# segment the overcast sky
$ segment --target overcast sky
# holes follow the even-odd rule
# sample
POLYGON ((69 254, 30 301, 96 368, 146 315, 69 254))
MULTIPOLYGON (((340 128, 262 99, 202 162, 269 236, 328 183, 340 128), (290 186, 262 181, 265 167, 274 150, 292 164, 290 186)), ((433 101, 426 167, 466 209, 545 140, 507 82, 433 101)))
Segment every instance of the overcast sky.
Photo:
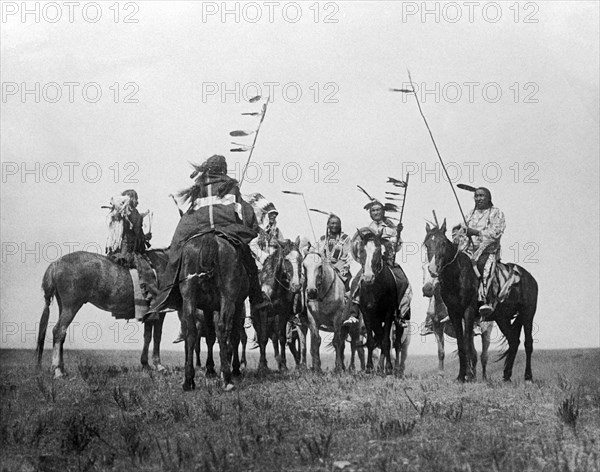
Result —
MULTIPOLYGON (((99 208, 128 187, 138 190, 141 210, 152 209, 154 247, 167 246, 179 217, 168 195, 189 185, 190 162, 200 162, 215 153, 226 155, 231 169, 240 169, 248 154, 230 152, 232 142, 250 145, 252 137, 230 138, 229 130, 256 128, 257 119, 240 113, 260 111, 261 102, 245 102, 258 93, 272 100, 258 138, 249 175, 241 191, 263 193, 280 210, 279 223, 286 236, 312 235, 301 198, 282 194, 281 190, 304 191, 309 206, 338 213, 348 234, 369 222, 364 196, 356 190, 357 183, 381 199, 387 178, 411 174, 404 216, 404 250, 399 258, 414 288, 413 320, 420 323, 425 319, 426 301, 421 295, 421 243, 433 209, 452 224, 460 222, 460 213, 413 98, 388 91, 405 85, 410 70, 441 153, 454 181, 490 188, 494 203, 506 214, 507 228, 502 240, 503 260, 519 263, 533 274, 540 286, 535 335, 537 349, 599 347, 599 76, 599 7, 597 2, 479 2, 356 2, 248 3, 139 1, 119 4, 82 2, 70 10, 64 3, 6 2, 2 3, 1 54, 2 261, 1 296, 2 347, 33 348, 43 301, 40 283, 48 263, 74 249, 103 250, 107 235, 106 210, 99 208)), ((125 324, 88 305, 77 316, 66 348, 141 348, 142 332, 138 324, 125 324)), ((410 349, 417 354, 435 354, 434 337, 416 338, 410 349)), ((167 322, 165 349, 177 332, 178 323, 173 315, 167 322)), ((325 232, 325 216, 311 215, 317 237, 325 232)), ((458 192, 465 213, 473 207, 472 194, 458 192)), ((50 323, 58 317, 54 303, 50 323)))

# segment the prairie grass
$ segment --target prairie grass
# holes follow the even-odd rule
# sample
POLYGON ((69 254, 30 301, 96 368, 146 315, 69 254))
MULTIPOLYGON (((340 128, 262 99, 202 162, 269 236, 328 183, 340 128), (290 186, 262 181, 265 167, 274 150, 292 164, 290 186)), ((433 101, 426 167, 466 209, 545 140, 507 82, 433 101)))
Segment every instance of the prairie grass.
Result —
MULTIPOLYGON (((251 351, 248 370, 232 392, 223 392, 218 380, 207 379, 197 371, 197 390, 183 393, 182 355, 168 352, 163 355, 164 374, 138 368, 138 353, 118 352, 70 351, 67 356, 67 379, 53 380, 48 370, 38 371, 32 364, 30 352, 2 350, 0 354, 0 470, 131 471, 248 471, 464 471, 600 471, 600 352, 596 350, 564 351, 536 351, 533 358, 534 383, 523 382, 523 352, 518 355, 511 384, 502 382, 502 365, 491 362, 488 369, 489 380, 463 384, 454 382, 458 367, 455 359, 448 360, 445 375, 438 374, 436 357, 410 356, 405 379, 373 375, 330 372, 334 356, 324 354, 324 374, 295 370, 257 374, 251 351)), ((45 355, 44 367, 51 362, 45 355)))

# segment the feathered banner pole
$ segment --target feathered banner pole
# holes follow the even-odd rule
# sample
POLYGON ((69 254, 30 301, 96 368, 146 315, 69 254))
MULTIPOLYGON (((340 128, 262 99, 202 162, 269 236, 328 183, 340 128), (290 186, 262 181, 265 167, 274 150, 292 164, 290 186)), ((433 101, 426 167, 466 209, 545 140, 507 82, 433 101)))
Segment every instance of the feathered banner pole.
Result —
MULTIPOLYGON (((243 169, 241 178, 240 179, 239 188, 241 188, 244 181, 247 169, 252 157, 252 155, 260 129, 266 115, 267 108, 269 101, 268 96, 266 102, 263 104, 261 113, 251 112, 253 113, 242 113, 242 115, 252 116, 256 116, 260 114, 260 119, 256 131, 251 131, 251 132, 240 130, 235 130, 230 132, 230 136, 235 137, 239 137, 248 136, 254 133, 254 138, 251 147, 235 143, 231 143, 241 147, 231 149, 231 152, 243 152, 250 151, 247 161, 243 169)), ((250 99, 248 102, 253 103, 260 100, 261 96, 257 96, 250 99)))
POLYGON ((421 116, 425 124, 430 136, 432 142, 439 160, 446 175, 459 208, 461 215, 466 226, 468 226, 466 219, 459 200, 449 175, 434 138, 433 134, 425 116, 412 81, 412 78, 409 70, 407 70, 411 89, 390 89, 390 91, 397 92, 413 94, 419 110, 421 116))

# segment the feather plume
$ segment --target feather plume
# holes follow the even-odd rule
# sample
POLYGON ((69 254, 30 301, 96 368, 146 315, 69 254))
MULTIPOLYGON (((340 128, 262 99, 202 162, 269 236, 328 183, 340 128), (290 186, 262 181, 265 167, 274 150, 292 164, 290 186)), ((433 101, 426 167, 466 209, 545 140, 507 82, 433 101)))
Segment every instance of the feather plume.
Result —
POLYGON ((460 189, 472 192, 476 192, 476 188, 466 184, 457 184, 457 187, 460 189))
POLYGON ((254 133, 256 131, 254 131, 235 130, 230 132, 230 136, 236 137, 247 136, 248 136, 254 133))
POLYGON ((309 210, 315 212, 323 214, 329 216, 331 216, 332 213, 328 212, 318 209, 314 208, 310 208, 309 210))

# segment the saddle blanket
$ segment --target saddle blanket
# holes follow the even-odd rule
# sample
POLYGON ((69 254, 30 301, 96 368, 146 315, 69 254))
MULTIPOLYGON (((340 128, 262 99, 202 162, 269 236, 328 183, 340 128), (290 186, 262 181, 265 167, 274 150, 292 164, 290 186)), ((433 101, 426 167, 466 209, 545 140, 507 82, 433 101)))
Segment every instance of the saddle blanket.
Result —
POLYGON ((520 282, 520 274, 518 266, 513 264, 509 265, 499 262, 497 262, 496 269, 492 283, 492 287, 493 293, 497 294, 497 299, 498 303, 502 303, 507 297, 512 287, 520 282))

